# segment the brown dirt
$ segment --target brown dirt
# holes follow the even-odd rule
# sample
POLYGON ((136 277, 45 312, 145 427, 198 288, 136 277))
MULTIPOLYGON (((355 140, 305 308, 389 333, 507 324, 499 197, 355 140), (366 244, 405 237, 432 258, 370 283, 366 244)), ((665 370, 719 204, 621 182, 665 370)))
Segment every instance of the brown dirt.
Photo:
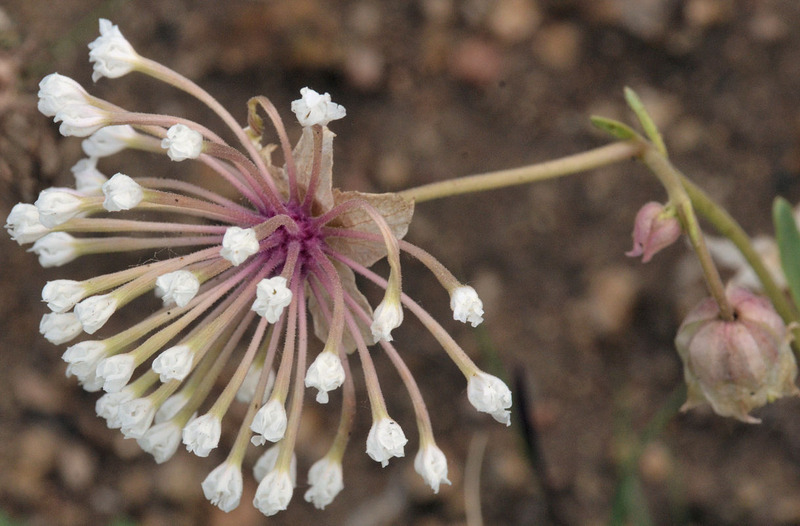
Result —
MULTIPOLYGON (((111 17, 139 52, 196 79, 241 119, 249 96, 267 94, 284 115, 301 86, 327 91, 349 111, 336 128, 336 185, 366 191, 390 191, 447 178, 538 162, 607 143, 588 123, 590 113, 631 120, 621 96, 626 84, 637 89, 662 129, 674 162, 730 209, 754 233, 769 233, 769 205, 776 192, 797 201, 800 170, 800 4, 789 0, 581 0, 249 1, 232 2, 164 0, 159 2, 6 0, 0 10, 0 206, 3 215, 18 201, 32 202, 43 187, 70 184, 69 168, 80 156, 79 140, 59 138, 53 125, 36 112, 36 84, 49 71, 70 75, 121 106, 188 116, 212 123, 207 111, 181 94, 137 75, 91 84, 85 44, 95 38, 97 16, 111 17)), ((377 362, 388 404, 409 435, 408 457, 382 470, 362 453, 369 422, 363 385, 358 392, 360 413, 345 462, 345 490, 324 513, 303 502, 306 469, 327 445, 337 415, 309 404, 299 446, 300 482, 290 509, 267 521, 272 524, 465 524, 464 468, 471 441, 489 436, 481 482, 485 524, 607 524, 623 472, 640 434, 683 379, 672 339, 683 312, 704 294, 701 283, 687 278, 685 249, 677 245, 646 266, 625 258, 633 217, 645 200, 664 200, 663 192, 639 165, 628 163, 570 179, 419 204, 408 239, 427 249, 484 296, 486 324, 477 332, 450 322, 447 299, 428 272, 408 260, 404 288, 432 312, 479 362, 488 363, 481 349, 493 348, 508 373, 524 379, 529 391, 529 415, 536 424, 546 475, 533 471, 519 440, 520 422, 508 429, 474 413, 466 402, 463 379, 430 337, 415 337, 413 321, 394 335, 428 402, 438 441, 448 455, 452 484, 433 497, 413 472, 413 416, 401 383, 382 356, 377 362)), ((119 263, 113 259, 47 270, 4 235, 0 238, 0 501, 0 511, 28 525, 111 524, 126 518, 143 525, 267 523, 249 504, 256 485, 247 482, 241 508, 226 516, 204 501, 199 482, 221 460, 234 435, 229 431, 211 459, 198 459, 183 451, 161 467, 94 416, 95 397, 64 378, 60 352, 38 335, 40 289, 47 279, 86 275, 119 263)), ((800 401, 787 399, 756 413, 765 423, 753 427, 700 411, 676 417, 647 446, 633 472, 639 485, 633 502, 649 506, 654 524, 800 524, 800 401)), ((102 166, 179 173, 175 166, 150 162, 126 153, 102 166)))

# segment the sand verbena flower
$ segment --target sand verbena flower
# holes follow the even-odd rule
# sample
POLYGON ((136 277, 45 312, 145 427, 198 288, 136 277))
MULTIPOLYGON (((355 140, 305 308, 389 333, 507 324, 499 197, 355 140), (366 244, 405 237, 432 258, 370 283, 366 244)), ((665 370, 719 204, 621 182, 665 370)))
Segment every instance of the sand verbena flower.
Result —
POLYGON ((415 204, 396 194, 374 194, 333 189, 333 135, 327 125, 346 116, 343 107, 307 87, 292 105, 303 132, 293 148, 278 111, 265 96, 249 100, 247 126, 242 126, 206 92, 182 75, 139 55, 112 22, 100 20, 100 37, 89 45, 95 79, 120 77, 134 71, 165 81, 206 103, 225 122, 238 147, 200 124, 175 116, 132 112, 90 95, 75 81, 54 73, 41 82, 39 109, 55 119, 64 135, 90 136, 82 144, 89 157, 74 167, 78 190, 59 188, 44 190, 35 205, 17 204, 8 216, 6 229, 19 244, 31 243, 43 267, 58 266, 95 253, 139 253, 121 270, 83 280, 56 279, 45 286, 41 297, 52 311, 43 317, 40 331, 53 343, 62 344, 89 333, 94 338, 72 344, 64 354, 68 369, 87 390, 105 390, 96 407, 99 414, 163 463, 182 445, 199 456, 209 456, 220 444, 223 426, 233 424, 229 408, 237 399, 249 403, 229 455, 201 484, 206 498, 226 512, 238 506, 242 496, 242 462, 247 446, 275 442, 256 466, 260 483, 253 504, 268 516, 286 508, 295 489, 295 449, 307 387, 315 389, 319 404, 341 399, 340 422, 327 455, 311 466, 306 500, 323 509, 344 488, 342 462, 356 407, 351 368, 357 360, 365 378, 373 425, 366 442, 366 454, 385 467, 391 458, 404 456, 408 440, 399 422, 390 417, 368 347, 377 344, 399 372, 413 403, 421 443, 414 466, 435 492, 447 480, 446 460, 433 441, 431 421, 413 376, 392 344, 392 331, 402 324, 407 310, 430 332, 464 375, 471 404, 508 425, 511 393, 500 380, 481 371, 435 319, 402 292, 400 252, 406 252, 430 269, 450 297, 454 318, 474 326, 482 322, 483 306, 474 289, 462 284, 426 251, 404 241, 415 204), (127 147, 203 165, 235 199, 185 180, 154 176, 135 164, 108 179, 96 166, 127 147), (121 331, 108 329, 116 313, 150 292, 163 299, 163 306, 121 331), (375 310, 356 286, 357 274, 383 292, 383 298, 375 310), (368 268, 383 257, 389 261, 389 275, 385 278, 368 268), (262 143, 269 135, 264 115, 275 130, 278 148, 262 143), (309 360, 312 334, 322 343, 309 360), (283 160, 272 161, 276 148, 283 160))

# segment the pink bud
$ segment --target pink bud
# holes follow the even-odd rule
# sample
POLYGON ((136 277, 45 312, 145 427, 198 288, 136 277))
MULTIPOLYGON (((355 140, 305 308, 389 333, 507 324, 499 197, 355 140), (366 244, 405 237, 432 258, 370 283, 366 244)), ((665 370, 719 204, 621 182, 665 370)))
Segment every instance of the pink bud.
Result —
POLYGON ((688 389, 687 401, 681 410, 687 410, 708 402, 717 414, 736 418, 746 423, 760 423, 748 412, 781 397, 800 394, 794 383, 797 373, 797 366, 790 346, 787 328, 768 300, 742 288, 729 286, 725 293, 734 313, 734 321, 726 321, 719 318, 719 308, 712 298, 705 299, 691 311, 679 329, 675 342, 679 354, 684 364, 684 374, 688 389))
POLYGON ((642 262, 647 263, 659 251, 675 242, 681 236, 681 226, 675 214, 674 209, 665 207, 661 204, 656 202, 648 202, 639 211, 636 216, 633 234, 633 249, 625 254, 630 257, 642 256, 642 262))

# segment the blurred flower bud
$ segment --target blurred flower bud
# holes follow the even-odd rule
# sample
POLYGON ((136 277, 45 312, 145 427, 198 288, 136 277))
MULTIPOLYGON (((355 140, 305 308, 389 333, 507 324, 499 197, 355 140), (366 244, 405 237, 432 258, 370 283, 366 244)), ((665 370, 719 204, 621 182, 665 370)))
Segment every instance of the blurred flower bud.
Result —
POLYGON ((688 389, 687 400, 683 407, 684 411, 708 402, 717 414, 736 418, 747 423, 761 422, 747 413, 783 396, 800 394, 794 383, 797 373, 797 366, 789 343, 790 339, 787 327, 767 299, 756 295, 745 289, 729 286, 725 293, 734 313, 734 321, 720 320, 718 306, 712 298, 705 299, 691 311, 679 329, 675 341, 678 352, 684 364, 684 374, 688 389))
POLYGON ((642 256, 642 262, 647 263, 659 251, 675 242, 680 236, 682 229, 674 208, 665 206, 656 202, 648 202, 639 211, 636 216, 633 234, 633 249, 625 254, 630 257, 642 256))

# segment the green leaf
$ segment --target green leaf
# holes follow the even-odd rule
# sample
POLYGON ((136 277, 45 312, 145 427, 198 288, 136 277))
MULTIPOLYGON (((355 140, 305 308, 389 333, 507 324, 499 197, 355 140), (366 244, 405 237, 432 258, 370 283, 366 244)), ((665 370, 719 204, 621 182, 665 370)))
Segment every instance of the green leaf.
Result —
POLYGON ((800 236, 791 205, 783 198, 777 197, 773 204, 773 218, 780 255, 781 265, 789 286, 792 298, 796 306, 800 307, 800 236))
POLYGON ((598 116, 591 116, 590 119, 591 123, 597 128, 608 133, 613 136, 619 139, 624 140, 633 139, 639 135, 631 128, 622 122, 607 118, 598 116))
POLYGON ((661 154, 667 157, 666 147, 660 134, 654 122, 645 108, 641 100, 635 92, 635 91, 628 87, 625 87, 624 92, 626 101, 631 109, 633 110, 640 122, 646 135, 661 154))

